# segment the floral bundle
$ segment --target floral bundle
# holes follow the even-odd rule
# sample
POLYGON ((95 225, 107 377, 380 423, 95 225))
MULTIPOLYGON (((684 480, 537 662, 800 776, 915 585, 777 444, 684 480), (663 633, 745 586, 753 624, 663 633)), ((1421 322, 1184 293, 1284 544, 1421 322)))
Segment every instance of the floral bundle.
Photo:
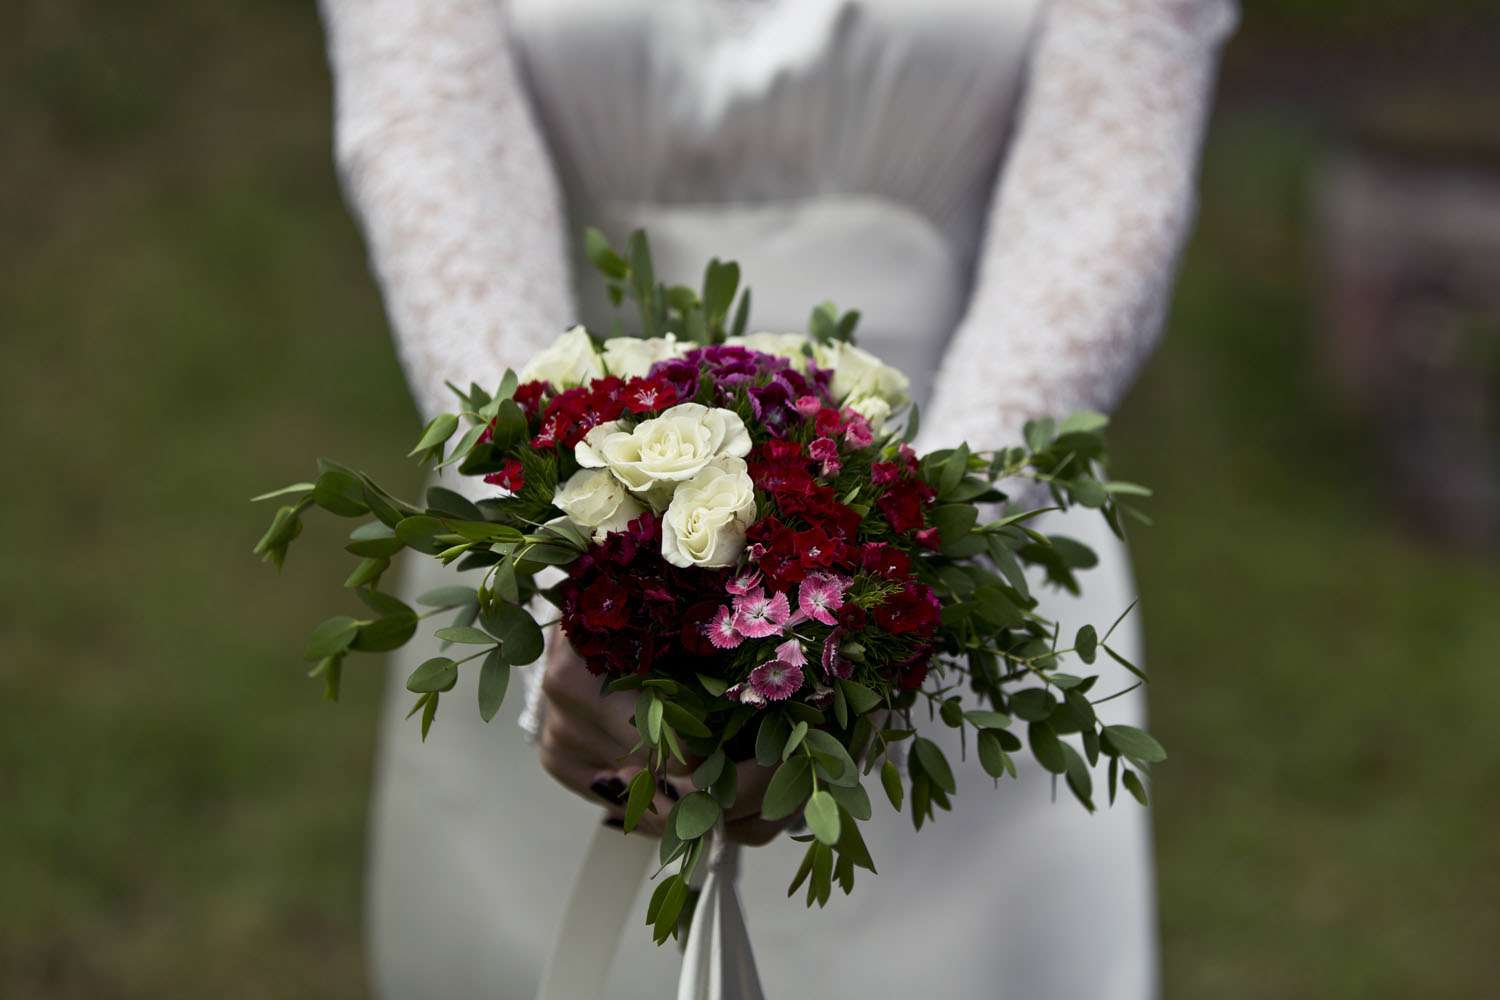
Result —
POLYGON ((1125 496, 1147 491, 1103 478, 1103 417, 1089 413, 1028 424, 1024 444, 986 453, 960 446, 919 456, 910 445, 919 423, 905 377, 852 342, 858 315, 819 305, 804 333, 744 333, 749 302, 736 265, 710 261, 701 291, 655 283, 645 236, 637 233, 623 257, 591 230, 586 245, 616 304, 631 298, 638 308, 640 335, 600 339, 578 326, 495 390, 457 390, 462 413, 440 415, 427 426, 412 455, 487 483, 492 495, 477 499, 434 485, 422 507, 398 499, 361 474, 324 460, 317 479, 266 495, 290 497, 255 550, 279 566, 309 506, 364 521, 345 547, 361 560, 347 580, 372 614, 329 618, 312 632, 305 655, 334 698, 348 653, 400 647, 434 613, 457 611, 452 623, 435 631, 444 652, 420 664, 407 680, 424 735, 463 665, 479 659, 479 710, 488 721, 504 699, 510 669, 539 659, 543 632, 528 606, 539 596, 560 610, 555 622, 606 693, 634 691, 638 752, 649 762, 630 782, 624 820, 628 833, 652 803, 669 757, 691 767, 695 790, 675 803, 660 847, 663 877, 647 910, 659 942, 674 933, 708 834, 736 800, 735 763, 752 759, 775 769, 760 809, 769 821, 802 814, 808 848, 791 890, 806 882, 808 902, 826 903, 835 883, 850 892, 856 867, 875 868, 857 825, 873 815, 863 778, 877 769, 888 801, 920 827, 957 792, 952 766, 924 725, 971 731, 981 767, 996 779, 1017 774, 1012 755, 1025 748, 1092 810, 1092 766, 1107 758, 1110 801, 1119 782, 1145 803, 1141 773, 1166 756, 1157 742, 1137 728, 1101 723, 1090 697, 1096 678, 1057 670, 1066 653, 1089 665, 1101 651, 1138 674, 1091 625, 1065 641, 1037 609, 1025 569, 1039 566, 1051 583, 1077 592, 1075 573, 1095 560, 1081 543, 1031 528, 1037 514, 1075 504, 1098 509, 1118 534, 1125 496), (482 575, 477 585, 444 587, 420 597, 421 613, 378 588, 392 557, 405 548, 482 575), (1042 483, 1053 505, 984 518, 1007 499, 996 484, 1009 478, 1042 483), (562 567, 560 583, 538 582, 546 567, 562 567))

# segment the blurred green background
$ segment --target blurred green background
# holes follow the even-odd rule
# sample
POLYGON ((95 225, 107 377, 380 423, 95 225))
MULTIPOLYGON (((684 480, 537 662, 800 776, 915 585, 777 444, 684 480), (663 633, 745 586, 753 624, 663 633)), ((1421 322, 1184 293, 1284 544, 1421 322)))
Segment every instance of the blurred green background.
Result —
MULTIPOLYGON (((415 427, 357 235, 340 202, 330 162, 328 85, 315 9, 307 2, 24 1, 0 44, 0 227, 0 352, 10 473, 0 501, 0 705, 0 997, 365 996, 360 918, 364 830, 381 677, 374 667, 346 674, 344 704, 324 705, 295 652, 347 567, 334 544, 299 549, 280 578, 248 554, 267 513, 244 502, 260 489, 305 477, 313 452, 344 457, 411 491, 419 475, 391 457, 415 427)), ((1433 543, 1395 513, 1379 434, 1334 399, 1322 355, 1310 184, 1374 106, 1414 105, 1445 121, 1462 105, 1481 128, 1496 129, 1495 22, 1480 3, 1252 2, 1231 50, 1205 169, 1204 208, 1166 343, 1119 417, 1117 469, 1157 487, 1156 528, 1137 537, 1156 728, 1175 756, 1158 774, 1156 817, 1168 997, 1494 997, 1500 966, 1500 739, 1500 577, 1493 548, 1433 543)))

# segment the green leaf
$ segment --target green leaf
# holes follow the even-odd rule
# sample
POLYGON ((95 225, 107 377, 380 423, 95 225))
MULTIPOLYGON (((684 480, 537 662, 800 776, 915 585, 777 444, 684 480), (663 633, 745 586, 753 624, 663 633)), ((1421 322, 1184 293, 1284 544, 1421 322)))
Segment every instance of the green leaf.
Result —
POLYGON ((1129 661, 1107 644, 1101 644, 1105 652, 1113 659, 1143 681, 1149 682, 1149 680, 1144 672, 1129 661))
POLYGON ((434 636, 449 643, 472 645, 495 645, 495 639, 485 632, 477 628, 462 626, 449 626, 435 630, 434 636))
POLYGON ((801 743, 809 729, 808 722, 800 721, 795 724, 781 752, 781 759, 784 761, 788 759, 801 743))
POLYGON ((649 770, 643 769, 634 776, 629 785, 624 821, 624 829, 626 833, 632 832, 651 804, 656 791, 655 777, 649 770))
POLYGON ((1127 725, 1111 725, 1105 727, 1104 731, 1110 743, 1122 754, 1145 764, 1157 763, 1167 759, 1166 751, 1157 740, 1143 730, 1127 725))
POLYGON ((1075 412, 1064 418, 1057 428, 1058 436, 1074 433, 1093 433, 1104 429, 1109 423, 1108 417, 1095 411, 1084 410, 1075 412))
POLYGON ((888 798, 896 812, 901 811, 904 795, 904 788, 899 770, 889 759, 882 764, 881 775, 881 781, 888 798))
POLYGON ((356 474, 344 469, 325 462, 313 491, 312 498, 317 505, 338 516, 355 517, 367 514, 369 509, 364 500, 363 484, 356 474))
POLYGON ((1064 774, 1067 769, 1067 759, 1060 741, 1054 731, 1044 722, 1032 722, 1028 728, 1028 738, 1033 755, 1044 768, 1053 774, 1064 774))
POLYGON ((713 782, 709 791, 726 811, 733 806, 737 797, 737 780, 738 770, 736 766, 729 764, 723 768, 717 780, 713 782))
POLYGON ((847 749, 835 736, 821 729, 810 729, 803 739, 813 755, 821 776, 831 783, 849 786, 859 783, 859 771, 847 749))
POLYGON ((811 763, 805 755, 799 755, 781 764, 769 782, 762 804, 761 814, 764 819, 773 821, 792 815, 806 800, 812 790, 811 763))
POLYGON ((984 730, 978 734, 977 744, 978 754, 982 766, 986 773, 997 779, 1003 776, 1008 772, 1005 764, 1005 753, 1001 746, 998 738, 993 731, 984 730))
POLYGON ((510 667, 503 659, 498 649, 487 654, 483 662, 478 685, 478 699, 482 720, 487 723, 492 720, 502 706, 506 693, 510 676, 510 667))
POLYGON ((297 483, 253 497, 250 502, 252 503, 294 494, 301 494, 311 491, 315 488, 315 484, 310 482, 297 483))
POLYGON ((706 757, 692 773, 691 779, 695 787, 702 789, 707 788, 715 783, 723 772, 727 763, 727 757, 723 749, 716 749, 713 753, 706 757))
POLYGON ((514 667, 533 663, 540 657, 544 647, 544 637, 535 620, 526 609, 514 603, 494 602, 481 610, 480 620, 481 626, 502 643, 502 654, 506 662, 514 667))
POLYGON ((647 732, 649 740, 652 744, 660 744, 661 736, 664 710, 662 701, 654 696, 647 694, 647 732))
POLYGON ((881 698, 876 692, 862 684, 849 680, 840 680, 839 684, 847 699, 851 710, 856 715, 863 715, 872 710, 881 704, 881 698))
POLYGON ((587 227, 584 236, 584 248, 587 259, 605 276, 617 280, 624 278, 628 272, 628 266, 625 260, 613 250, 604 234, 595 227, 587 227))
POLYGON ((385 571, 389 568, 390 560, 386 558, 375 558, 371 557, 362 559, 356 567, 344 581, 344 588, 358 588, 374 585, 385 571))
POLYGON ((1002 713, 989 710, 971 710, 964 713, 964 717, 978 729, 1001 729, 1008 728, 1011 721, 1010 717, 1002 713))
POLYGON ((839 854, 853 863, 872 872, 876 871, 872 858, 854 819, 860 818, 852 814, 841 818, 841 835, 836 847, 839 854))
POLYGON ((1056 706, 1056 700, 1050 692, 1043 688, 1025 688, 1012 694, 1010 700, 1011 711, 1024 721, 1035 722, 1048 718, 1056 706))
POLYGON ((1092 799, 1092 780, 1090 772, 1083 759, 1073 747, 1065 743, 1061 745, 1067 762, 1066 777, 1068 786, 1089 812, 1093 812, 1095 808, 1092 799))
POLYGON ((676 817, 674 828, 678 837, 683 840, 692 840, 702 836, 712 829, 722 813, 719 803, 705 791, 695 791, 682 798, 675 808, 676 817))
POLYGON ((1092 625, 1088 624, 1079 629, 1075 637, 1074 648, 1085 664, 1092 664, 1095 658, 1098 644, 1097 633, 1092 625))
POLYGON ((456 518, 467 521, 484 521, 484 516, 480 509, 464 496, 452 490, 439 486, 431 486, 425 494, 430 511, 443 516, 456 518))
POLYGON ((667 700, 663 709, 665 721, 679 732, 693 738, 709 738, 711 733, 707 726, 699 719, 678 703, 667 700))
POLYGON ((810 830, 819 841, 830 846, 836 844, 840 835, 840 821, 838 804, 826 790, 820 789, 809 798, 804 810, 804 817, 810 830))
POLYGON ((458 673, 456 661, 445 657, 434 657, 425 661, 412 671, 406 682, 406 688, 410 691, 417 693, 439 692, 449 690, 456 684, 458 673))
POLYGON ((353 641, 359 628, 359 621, 349 616, 335 616, 324 621, 314 628, 307 641, 304 651, 304 659, 313 662, 341 653, 347 649, 353 641))
POLYGON ((421 740, 425 742, 435 717, 440 698, 439 693, 434 691, 424 695, 427 700, 423 708, 421 722, 421 740))
POLYGON ((435 417, 427 424, 417 445, 408 453, 408 457, 415 457, 435 448, 439 449, 457 429, 459 425, 459 417, 451 413, 443 413, 435 417))
POLYGON ((417 603, 425 606, 443 609, 477 604, 478 597, 477 591, 471 587, 457 585, 437 588, 426 592, 416 598, 417 603))
POLYGON ((873 813, 871 802, 867 793, 862 784, 843 786, 829 784, 827 790, 845 811, 858 820, 869 820, 873 813))
POLYGON ((361 626, 349 648, 365 652, 384 652, 398 648, 406 643, 416 631, 417 619, 413 614, 408 613, 385 617, 361 626))
POLYGON ((1123 784, 1133 797, 1143 806, 1149 805, 1149 800, 1145 789, 1140 779, 1134 771, 1125 768, 1123 772, 1123 784))
POLYGON ((438 542, 435 537, 449 532, 442 522, 435 518, 423 515, 404 517, 394 528, 396 536, 406 545, 425 554, 434 555, 446 548, 446 543, 438 542))
POLYGON ((1123 481, 1105 481, 1103 485, 1105 490, 1112 495, 1130 495, 1144 497, 1150 497, 1154 494, 1149 488, 1135 483, 1123 481))
POLYGON ((781 752, 790 734, 790 727, 783 715, 777 712, 765 715, 758 730, 755 746, 755 755, 758 765, 769 767, 781 760, 781 752))
POLYGON ((700 683, 708 694, 715 697, 721 696, 728 687, 728 683, 722 679, 699 673, 697 677, 700 683))
POLYGON ((950 793, 957 793, 956 781, 948 761, 940 748, 930 740, 918 736, 913 743, 913 753, 923 770, 938 787, 950 793))

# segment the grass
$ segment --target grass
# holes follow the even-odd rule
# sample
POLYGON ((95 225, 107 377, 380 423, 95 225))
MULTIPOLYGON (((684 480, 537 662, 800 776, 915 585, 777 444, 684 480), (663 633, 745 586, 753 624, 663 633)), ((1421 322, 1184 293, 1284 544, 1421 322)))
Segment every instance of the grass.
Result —
MULTIPOLYGON (((301 3, 32 4, 0 51, 9 155, 1 166, 0 307, 11 486, 0 498, 8 539, 0 570, 0 811, 0 995, 33 997, 360 996, 366 992, 359 924, 365 820, 379 677, 353 671, 337 710, 320 703, 293 652, 346 567, 331 546, 302 545, 280 578, 247 555, 264 515, 244 502, 259 489, 305 477, 310 450, 349 458, 397 484, 415 484, 414 470, 388 458, 415 426, 358 243, 331 178, 322 47, 309 6, 301 3)), ((1500 936, 1499 751, 1484 709, 1498 697, 1500 575, 1478 556, 1432 550, 1403 535, 1384 514, 1372 445, 1321 395, 1301 198, 1320 148, 1315 134, 1286 119, 1243 113, 1218 128, 1207 167, 1206 208, 1166 345, 1119 418, 1120 471, 1158 486, 1157 526, 1137 541, 1159 732, 1174 752, 1155 787, 1167 993, 1180 998, 1486 996, 1497 965, 1486 943, 1500 936)))

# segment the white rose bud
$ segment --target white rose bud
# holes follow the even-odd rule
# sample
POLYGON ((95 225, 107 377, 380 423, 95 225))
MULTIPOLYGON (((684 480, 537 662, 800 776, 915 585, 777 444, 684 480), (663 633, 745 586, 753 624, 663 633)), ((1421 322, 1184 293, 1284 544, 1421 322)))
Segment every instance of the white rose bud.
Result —
POLYGON ((904 373, 883 363, 878 357, 849 343, 837 342, 831 348, 830 366, 833 370, 830 390, 837 399, 844 401, 866 396, 880 397, 894 409, 909 402, 909 380, 904 373))
POLYGON ((678 343, 674 334, 668 332, 664 337, 656 338, 617 337, 605 340, 603 346, 603 363, 609 374, 628 379, 645 376, 653 365, 660 361, 681 356, 686 349, 678 343))
POLYGON ((603 363, 584 327, 579 325, 561 335, 554 343, 530 360, 519 374, 520 381, 546 381, 559 390, 575 387, 605 375, 603 363))
POLYGON ((680 567, 698 566, 715 568, 733 566, 745 547, 747 529, 753 523, 756 511, 755 490, 744 460, 738 457, 722 456, 714 459, 689 480, 678 486, 662 520, 662 555, 667 562, 680 567))
POLYGON ((646 509, 606 470, 602 469, 582 469, 569 478, 556 492, 553 503, 576 524, 585 529, 591 529, 594 542, 602 541, 608 533, 623 530, 646 509))
POLYGON ((722 456, 743 457, 749 453, 752 441, 740 417, 731 410, 707 407, 696 403, 682 403, 626 431, 618 422, 594 428, 574 451, 582 467, 607 467, 627 488, 659 507, 677 485, 692 478, 715 458, 722 456))

